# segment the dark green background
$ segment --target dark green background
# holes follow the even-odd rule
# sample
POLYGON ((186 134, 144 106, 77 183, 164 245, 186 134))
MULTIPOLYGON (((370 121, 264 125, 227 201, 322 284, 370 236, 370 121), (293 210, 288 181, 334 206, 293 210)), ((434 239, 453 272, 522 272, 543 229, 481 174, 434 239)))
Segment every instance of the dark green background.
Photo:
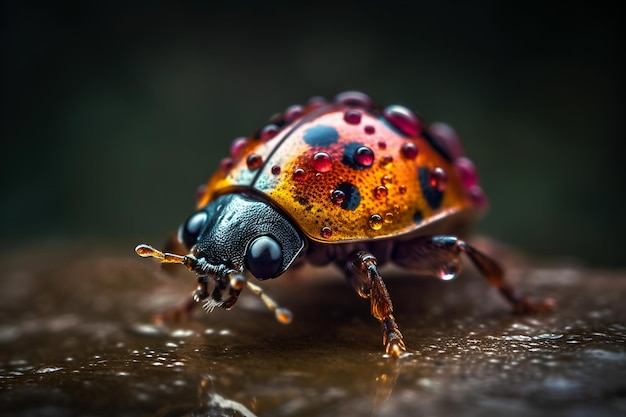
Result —
POLYGON ((43 238, 95 238, 132 246, 139 240, 157 244, 192 211, 196 186, 207 179, 235 136, 250 134, 272 114, 313 95, 332 96, 346 89, 364 90, 380 104, 400 103, 419 111, 427 121, 448 121, 462 134, 467 154, 475 160, 492 207, 478 231, 543 257, 572 256, 596 265, 623 266, 624 194, 622 43, 618 10, 597 2, 548 4, 491 1, 462 6, 449 2, 349 2, 340 6, 319 2, 295 5, 239 1, 240 9, 186 2, 173 6, 122 2, 2 5, 2 131, 0 230, 3 247, 43 238))

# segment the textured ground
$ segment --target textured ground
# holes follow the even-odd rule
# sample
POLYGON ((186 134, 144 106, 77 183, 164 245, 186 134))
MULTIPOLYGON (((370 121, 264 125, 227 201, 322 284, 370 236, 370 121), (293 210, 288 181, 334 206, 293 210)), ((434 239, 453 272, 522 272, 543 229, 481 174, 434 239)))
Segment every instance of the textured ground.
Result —
POLYGON ((507 306, 470 267, 453 282, 412 278, 394 270, 385 276, 410 354, 397 362, 383 357, 378 325, 369 315, 369 303, 359 298, 335 271, 304 269, 294 275, 263 284, 268 293, 295 314, 292 325, 278 324, 257 298, 247 293, 233 310, 198 315, 194 321, 166 330, 150 325, 150 313, 177 302, 193 288, 194 278, 184 270, 170 277, 154 263, 112 246, 95 249, 86 244, 50 243, 3 252, 0 261, 0 408, 5 416, 119 415, 286 416, 366 415, 385 416, 476 416, 480 415, 613 416, 626 414, 626 272, 589 270, 575 266, 526 267, 513 257, 504 257, 512 279, 528 292, 556 297, 559 310, 546 316, 516 316, 509 314, 507 306))

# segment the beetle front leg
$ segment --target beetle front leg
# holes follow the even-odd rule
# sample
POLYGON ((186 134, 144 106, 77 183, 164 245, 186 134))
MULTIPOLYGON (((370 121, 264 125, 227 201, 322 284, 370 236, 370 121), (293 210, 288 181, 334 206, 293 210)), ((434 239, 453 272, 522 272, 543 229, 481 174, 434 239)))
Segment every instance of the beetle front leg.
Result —
POLYGON ((422 236, 396 246, 392 255, 393 261, 400 266, 417 271, 435 275, 441 278, 448 279, 454 277, 461 269, 460 253, 465 252, 491 286, 497 288, 507 301, 513 306, 513 310, 518 313, 549 312, 554 308, 555 303, 553 299, 537 299, 529 298, 513 288, 505 279, 503 270, 497 262, 464 241, 454 236, 422 236))
POLYGON ((396 357, 400 356, 406 349, 401 332, 398 327, 392 314, 393 309, 391 300, 385 285, 378 271, 376 258, 370 253, 363 251, 359 251, 352 255, 347 263, 347 278, 357 292, 361 297, 370 299, 371 307, 371 314, 380 321, 382 327, 383 339, 383 343, 387 354, 396 357))

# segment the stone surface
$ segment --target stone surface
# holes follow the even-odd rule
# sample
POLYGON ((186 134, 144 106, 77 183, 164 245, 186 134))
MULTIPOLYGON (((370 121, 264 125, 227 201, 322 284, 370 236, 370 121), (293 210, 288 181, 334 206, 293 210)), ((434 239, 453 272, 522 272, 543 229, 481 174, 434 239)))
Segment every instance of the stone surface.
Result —
POLYGON ((514 257, 503 257, 511 279, 530 294, 556 297, 559 309, 551 315, 516 316, 471 267, 452 283, 413 277, 393 269, 384 275, 410 354, 397 361, 383 357, 378 324, 370 317, 368 301, 359 298, 335 270, 305 268, 261 286, 280 304, 294 312, 293 324, 280 325, 253 294, 245 293, 232 311, 201 312, 192 320, 168 329, 151 325, 150 314, 177 303, 194 288, 194 276, 183 270, 166 273, 155 263, 132 255, 132 248, 56 242, 3 251, 0 260, 0 407, 4 416, 141 415, 172 416, 318 416, 339 415, 410 416, 421 415, 456 416, 500 415, 515 416, 614 416, 626 414, 626 272, 589 270, 576 266, 527 267, 514 257))

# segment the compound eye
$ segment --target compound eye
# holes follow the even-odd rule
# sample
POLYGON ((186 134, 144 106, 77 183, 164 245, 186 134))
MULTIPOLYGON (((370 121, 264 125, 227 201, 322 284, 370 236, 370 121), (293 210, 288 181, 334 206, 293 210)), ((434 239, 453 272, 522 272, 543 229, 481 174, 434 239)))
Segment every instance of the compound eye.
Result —
POLYGON ((247 268, 257 279, 262 280, 278 276, 282 266, 283 261, 282 254, 282 249, 278 242, 269 236, 262 236, 257 238, 250 244, 246 257, 247 268))
POLYGON ((198 237, 205 224, 207 220, 207 213, 203 211, 199 211, 190 216, 179 228, 178 233, 178 241, 190 249, 197 243, 198 237))

